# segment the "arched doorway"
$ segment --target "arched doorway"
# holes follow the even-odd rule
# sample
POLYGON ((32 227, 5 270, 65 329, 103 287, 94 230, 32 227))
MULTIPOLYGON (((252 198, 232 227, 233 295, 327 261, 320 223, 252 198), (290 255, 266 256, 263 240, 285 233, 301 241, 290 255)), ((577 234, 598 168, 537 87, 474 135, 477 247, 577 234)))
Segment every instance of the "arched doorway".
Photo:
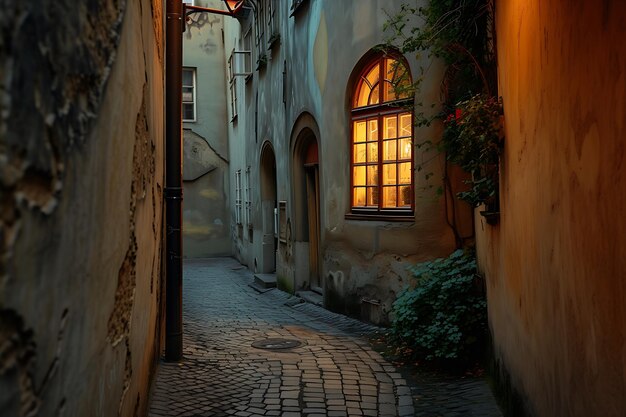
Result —
POLYGON ((276 162, 274 152, 268 141, 263 146, 261 153, 260 168, 261 196, 262 228, 263 235, 262 242, 262 258, 257 266, 258 272, 265 273, 270 273, 276 270, 277 231, 276 228, 277 193, 276 168, 276 162))
POLYGON ((296 259, 296 286, 305 289, 309 289, 322 294, 324 286, 321 270, 320 238, 320 169, 319 150, 317 136, 317 126, 310 114, 304 117, 300 119, 296 126, 301 128, 293 132, 297 134, 293 150, 293 160, 294 180, 293 184, 295 227, 295 243, 302 249, 295 253, 302 259, 296 259))

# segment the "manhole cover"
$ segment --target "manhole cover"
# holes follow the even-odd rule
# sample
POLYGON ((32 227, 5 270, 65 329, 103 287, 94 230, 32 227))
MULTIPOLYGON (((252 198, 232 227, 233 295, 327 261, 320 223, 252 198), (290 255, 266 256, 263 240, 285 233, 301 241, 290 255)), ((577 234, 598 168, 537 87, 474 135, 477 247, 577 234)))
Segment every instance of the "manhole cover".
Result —
POLYGON ((300 341, 291 339, 271 338, 256 341, 252 343, 252 347, 260 349, 271 350, 282 350, 295 348, 301 346, 302 344, 300 341))

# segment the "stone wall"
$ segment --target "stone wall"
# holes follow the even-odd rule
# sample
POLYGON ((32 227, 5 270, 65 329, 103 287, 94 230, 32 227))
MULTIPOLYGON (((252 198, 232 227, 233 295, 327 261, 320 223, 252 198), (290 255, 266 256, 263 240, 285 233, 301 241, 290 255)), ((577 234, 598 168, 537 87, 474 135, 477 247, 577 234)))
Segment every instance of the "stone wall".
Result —
POLYGON ((622 416, 626 407, 626 288, 624 279, 626 267, 625 169, 626 101, 626 44, 620 41, 626 34, 626 6, 623 2, 607 0, 600 2, 548 0, 539 2, 497 1, 497 29, 500 93, 504 101, 505 123, 505 147, 501 168, 501 223, 493 228, 477 217, 478 244, 480 264, 487 278, 490 322, 499 364, 531 414, 541 416, 622 416))
POLYGON ((142 415, 146 408, 150 377, 158 356, 162 223, 163 139, 163 6, 160 0, 46 0, 38 2, 16 2, 0 0, 0 130, 0 342, 3 352, 0 358, 0 409, 3 415, 28 416, 85 416, 142 415))

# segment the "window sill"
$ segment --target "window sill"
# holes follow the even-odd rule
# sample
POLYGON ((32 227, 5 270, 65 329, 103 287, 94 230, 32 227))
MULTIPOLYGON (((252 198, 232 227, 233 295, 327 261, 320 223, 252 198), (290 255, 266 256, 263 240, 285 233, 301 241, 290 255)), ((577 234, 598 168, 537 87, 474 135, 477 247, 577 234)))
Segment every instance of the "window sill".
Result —
POLYGON ((404 222, 414 222, 415 218, 413 212, 400 212, 396 213, 392 212, 374 213, 356 212, 346 213, 345 218, 347 220, 377 221, 404 222))

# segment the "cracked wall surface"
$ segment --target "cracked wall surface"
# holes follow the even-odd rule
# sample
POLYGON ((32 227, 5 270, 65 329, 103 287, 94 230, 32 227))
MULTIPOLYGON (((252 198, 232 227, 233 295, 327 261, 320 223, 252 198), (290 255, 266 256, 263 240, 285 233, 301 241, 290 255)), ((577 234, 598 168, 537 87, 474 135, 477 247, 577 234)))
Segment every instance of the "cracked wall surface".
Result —
MULTIPOLYGON (((230 236, 229 183, 229 175, 227 123, 231 118, 227 106, 226 90, 228 85, 224 70, 227 57, 223 41, 223 17, 215 14, 199 13, 190 16, 183 38, 183 66, 196 69, 196 120, 192 122, 185 122, 183 134, 184 138, 183 161, 184 176, 183 237, 184 256, 191 258, 232 255, 232 245, 230 236), (204 165, 208 167, 198 173, 199 175, 190 175, 194 165, 204 165)), ((197 0, 195 5, 220 9, 223 3, 219 0, 197 0)))
POLYGON ((150 378, 159 349, 163 155, 163 3, 159 0, 45 0, 35 3, 0 0, 0 135, 0 409, 4 415, 29 416, 65 415, 114 416, 140 415, 145 411, 150 378))

